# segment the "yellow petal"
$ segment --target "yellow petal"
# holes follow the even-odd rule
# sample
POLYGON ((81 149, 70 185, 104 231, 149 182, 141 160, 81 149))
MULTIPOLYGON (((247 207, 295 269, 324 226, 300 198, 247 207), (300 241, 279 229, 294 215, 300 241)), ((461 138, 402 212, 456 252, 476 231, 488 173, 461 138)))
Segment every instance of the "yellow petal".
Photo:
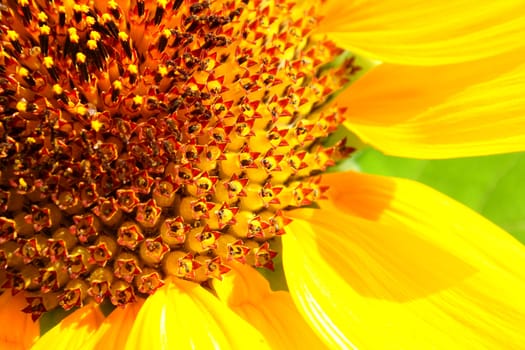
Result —
POLYGON ((120 350, 124 349, 128 337, 136 317, 145 299, 138 298, 137 302, 127 304, 123 307, 116 308, 102 323, 98 328, 95 334, 89 338, 88 342, 80 350, 106 350, 104 349, 120 350))
POLYGON ((524 45, 523 36, 525 29, 525 2, 518 0, 497 1, 487 0, 458 0, 452 1, 432 0, 428 1, 410 0, 366 0, 347 2, 336 0, 328 0, 323 10, 324 20, 320 22, 319 32, 324 33, 339 46, 355 53, 386 62, 416 65, 434 65, 464 62, 496 55, 513 50, 524 45))
POLYGON ((254 328, 243 320, 202 287, 194 283, 175 279, 170 281, 153 295, 148 297, 138 314, 127 341, 126 350, 142 349, 265 349, 269 348, 263 336, 254 328))
POLYGON ((11 350, 24 349, 28 349, 39 336, 39 321, 33 322, 30 314, 23 313, 21 310, 28 306, 22 293, 12 296, 10 292, 5 291, 0 297, 0 326, 0 349, 7 349, 11 350))
POLYGON ((296 309, 289 293, 284 291, 271 292, 269 284, 259 273, 252 268, 243 264, 236 263, 228 265, 233 269, 223 277, 223 281, 214 280, 213 285, 220 300, 224 302, 233 310, 262 333, 268 340, 272 349, 324 349, 323 345, 296 309))
POLYGON ((524 50, 514 53, 471 63, 434 67, 412 67, 384 64, 375 68, 338 96, 338 104, 348 107, 346 126, 357 134, 366 142, 388 154, 417 158, 445 158, 502 153, 525 150, 525 66, 522 59, 525 54, 524 50))
POLYGON ((94 304, 90 304, 79 309, 64 319, 57 325, 42 336, 31 350, 61 350, 80 349, 90 338, 94 334, 104 318, 98 307, 94 304))
POLYGON ((332 185, 332 201, 321 202, 321 209, 301 209, 290 212, 296 219, 289 225, 288 234, 283 236, 283 263, 291 294, 315 328, 335 347, 346 348, 354 346, 365 349, 519 349, 525 344, 525 271, 525 248, 503 231, 467 208, 427 187, 411 181, 348 173, 325 178, 325 182, 332 185))

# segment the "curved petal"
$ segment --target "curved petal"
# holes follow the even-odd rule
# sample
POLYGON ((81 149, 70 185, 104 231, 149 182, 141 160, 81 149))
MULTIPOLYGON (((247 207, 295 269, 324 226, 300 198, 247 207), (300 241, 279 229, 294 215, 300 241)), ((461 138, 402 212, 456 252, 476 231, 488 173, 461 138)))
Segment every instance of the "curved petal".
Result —
POLYGON ((128 337, 125 349, 230 349, 269 349, 265 339, 257 330, 243 320, 219 301, 209 292, 197 284, 177 279, 173 279, 147 299, 139 312, 128 337))
POLYGON ((348 107, 346 126, 375 147, 388 154, 417 158, 447 158, 502 153, 525 150, 525 66, 523 62, 524 50, 472 63, 434 67, 409 67, 385 64, 376 67, 339 95, 337 100, 340 105, 348 107))
POLYGON ((103 315, 95 304, 93 303, 79 309, 64 319, 57 325, 43 335, 31 349, 34 350, 47 350, 51 349, 58 350, 62 350, 79 349, 86 343, 95 332, 104 319, 103 315))
POLYGON ((31 314, 24 313, 20 311, 28 305, 24 297, 21 292, 14 296, 5 291, 0 297, 0 326, 0 349, 7 349, 20 350, 30 348, 39 335, 40 330, 38 321, 34 322, 31 318, 31 314))
POLYGON ((252 268, 243 264, 236 263, 228 265, 233 269, 224 276, 223 281, 214 280, 213 285, 220 300, 224 302, 235 312, 261 332, 268 340, 272 349, 299 349, 303 348, 320 349, 325 348, 296 309, 289 293, 284 291, 271 292, 268 281, 252 268))
POLYGON ((117 308, 111 312, 98 328, 95 334, 89 338, 88 342, 80 350, 106 350, 104 349, 120 350, 124 349, 128 337, 134 322, 144 302, 144 299, 138 298, 137 302, 130 303, 122 307, 117 308))
POLYGON ((479 349, 520 348, 525 344, 525 301, 523 297, 525 290, 525 247, 497 227, 470 210, 445 196, 415 182, 359 174, 347 173, 326 177, 325 182, 332 185, 332 201, 320 202, 321 209, 300 209, 290 212, 296 218, 288 227, 288 234, 283 236, 283 263, 291 294, 313 326, 335 347, 346 348, 354 346, 366 349, 439 349, 472 348, 479 349))
POLYGON ((392 63, 416 65, 437 65, 470 61, 507 52, 523 46, 523 33, 525 29, 525 3, 520 0, 497 1, 485 0, 428 1, 408 0, 367 0, 344 2, 337 0, 328 0, 322 10, 324 17, 320 24, 318 31, 325 34, 339 46, 357 54, 392 63))

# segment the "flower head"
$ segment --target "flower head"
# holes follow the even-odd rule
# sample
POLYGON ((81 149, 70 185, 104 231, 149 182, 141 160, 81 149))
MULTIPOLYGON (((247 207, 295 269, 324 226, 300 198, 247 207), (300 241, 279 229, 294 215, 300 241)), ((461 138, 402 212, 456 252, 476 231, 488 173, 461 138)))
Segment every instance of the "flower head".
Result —
POLYGON ((275 254, 269 240, 282 233, 288 220, 283 209, 305 206, 323 197, 326 188, 314 177, 350 151, 342 144, 325 148, 318 141, 332 133, 342 121, 342 109, 324 106, 333 92, 341 88, 356 68, 351 58, 335 69, 323 65, 343 53, 327 40, 314 40, 308 36, 315 22, 315 7, 299 10, 285 2, 167 2, 123 4, 113 1, 98 7, 84 3, 42 6, 24 1, 3 10, 2 91, 2 185, 3 256, 14 256, 4 261, 3 285, 30 293, 26 310, 35 318, 57 306, 68 310, 92 298, 99 304, 107 298, 118 307, 155 292, 169 275, 201 283, 213 278, 221 279, 231 261, 272 269, 275 254))
MULTIPOLYGON (((258 345, 288 348, 305 341, 314 346, 319 340, 300 317, 288 293, 274 293, 249 266, 274 270, 275 238, 287 233, 284 260, 295 304, 328 345, 351 346, 350 333, 360 345, 367 342, 341 325, 337 309, 325 301, 331 292, 338 303, 346 298, 337 291, 349 291, 380 297, 380 287, 349 262, 345 249, 352 240, 336 234, 339 222, 358 231, 352 238, 360 244, 351 250, 399 285, 412 287, 413 280, 396 276, 395 264, 382 268, 380 258, 368 256, 366 237, 359 234, 369 226, 357 208, 338 197, 340 184, 318 176, 353 151, 343 138, 330 147, 323 141, 344 123, 351 123, 345 102, 330 103, 361 68, 347 51, 346 38, 336 35, 337 23, 327 24, 333 1, 309 4, 303 2, 252 0, 205 1, 177 0, 95 2, 80 0, 55 3, 36 0, 18 0, 0 6, 0 227, 0 287, 27 301, 22 310, 35 320, 53 309, 77 310, 35 345, 43 348, 65 328, 69 348, 77 346, 91 334, 89 347, 112 341, 115 347, 176 347, 185 341, 203 348, 212 344, 258 345), (294 326, 306 333, 303 340, 275 335, 274 322, 254 321, 254 312, 244 308, 252 302, 257 312, 268 312, 285 327, 278 309, 283 308, 294 326), (338 221, 316 231, 325 235, 320 242, 311 230, 326 213, 338 221), (104 320, 98 306, 105 302, 120 307, 104 320), (114 339, 115 323, 130 339, 114 339), (346 281, 348 274, 368 282, 364 286, 346 281), (204 324, 204 330, 173 325, 204 324), (341 210, 347 210, 357 220, 346 220, 341 210), (328 278, 326 293, 318 284, 328 278)), ((465 266, 449 279, 445 278, 407 297, 417 299, 463 281, 474 271, 465 266)), ((414 246, 424 248, 445 260, 450 257, 414 240, 414 246)), ((398 221, 379 222, 378 229, 395 228, 398 221)), ((358 296, 349 292, 347 296, 356 302, 356 312, 361 312, 358 296)), ((367 181, 347 175, 349 179, 368 188, 367 181)), ((367 139, 366 127, 355 131, 367 139)), ((370 325, 366 316, 358 325, 370 325)), ((460 285, 458 294, 471 287, 460 285)), ((471 332, 477 323, 463 327, 471 332)), ((379 57, 388 60, 388 51, 379 57)), ((375 207, 367 215, 378 214, 375 207)))

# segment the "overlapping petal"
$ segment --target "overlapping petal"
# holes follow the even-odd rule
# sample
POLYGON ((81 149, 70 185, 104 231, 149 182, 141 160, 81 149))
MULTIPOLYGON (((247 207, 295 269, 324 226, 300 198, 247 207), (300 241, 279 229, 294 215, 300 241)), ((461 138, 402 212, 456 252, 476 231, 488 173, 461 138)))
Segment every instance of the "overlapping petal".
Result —
POLYGON ((322 350, 324 346, 310 328, 295 307, 289 293, 284 291, 271 292, 268 281, 252 268, 238 263, 230 264, 233 270, 223 277, 223 281, 214 280, 213 284, 219 298, 224 302, 234 311, 260 331, 268 340, 272 349, 295 349, 308 348, 322 350))
POLYGON ((41 337, 31 350, 61 350, 80 349, 90 338, 97 330, 105 317, 94 303, 83 307, 77 310, 67 317, 41 337))
POLYGON ((88 339, 86 343, 82 346, 81 350, 106 350, 104 349, 120 350, 124 349, 128 337, 134 322, 134 321, 144 302, 144 298, 137 301, 115 309, 111 313, 102 323, 98 328, 95 334, 88 339))
POLYGON ((523 46, 523 33, 525 29, 525 3, 520 0, 497 1, 485 0, 428 1, 408 0, 362 0, 354 1, 328 0, 321 8, 325 19, 320 23, 319 32, 324 33, 338 45, 357 54, 387 62, 414 65, 434 65, 464 62, 497 55, 523 46))
POLYGON ((375 147, 388 154, 417 158, 446 158, 492 154, 525 150, 525 65, 522 60, 525 51, 521 50, 509 54, 469 63, 435 67, 412 67, 384 64, 375 68, 338 96, 338 104, 348 107, 346 126, 375 147))
POLYGON ((266 339, 255 329, 223 304, 213 295, 197 284, 181 280, 175 279, 170 281, 147 299, 138 314, 128 337, 125 349, 227 349, 269 349, 266 339))
POLYGON ((370 349, 474 348, 478 349, 519 348, 525 343, 523 331, 525 326, 524 277, 525 250, 521 244, 492 224, 468 209, 448 198, 422 185, 409 181, 349 173, 326 177, 326 182, 332 185, 332 202, 321 204, 321 209, 298 209, 292 213, 296 218, 283 238, 284 251, 283 262, 291 294, 312 324, 333 347, 347 348, 355 346, 370 349))
POLYGON ((39 336, 39 321, 33 322, 31 318, 31 314, 27 314, 20 312, 28 305, 22 293, 13 296, 8 292, 4 292, 0 297, 0 328, 0 349, 19 350, 28 349, 31 345, 39 336))

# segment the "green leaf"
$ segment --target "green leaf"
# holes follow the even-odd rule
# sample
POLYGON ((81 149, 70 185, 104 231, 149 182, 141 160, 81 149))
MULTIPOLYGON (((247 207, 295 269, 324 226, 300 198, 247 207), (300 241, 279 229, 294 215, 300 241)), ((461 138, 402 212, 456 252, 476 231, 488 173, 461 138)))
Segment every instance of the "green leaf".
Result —
POLYGON ((356 155, 354 160, 364 173, 368 173, 413 179, 428 185, 467 205, 495 223, 525 243, 525 187, 523 183, 525 176, 525 153, 519 153, 460 159, 436 160, 420 160, 408 159, 386 156, 375 150, 367 149, 356 155))

